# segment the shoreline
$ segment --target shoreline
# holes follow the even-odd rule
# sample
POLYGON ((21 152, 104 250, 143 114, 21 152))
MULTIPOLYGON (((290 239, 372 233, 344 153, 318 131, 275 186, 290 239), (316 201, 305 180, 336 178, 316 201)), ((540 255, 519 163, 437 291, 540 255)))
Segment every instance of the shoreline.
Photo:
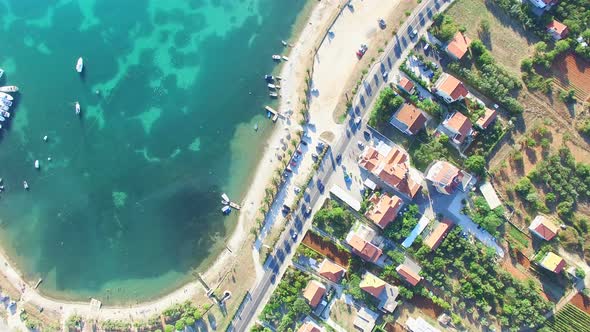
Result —
MULTIPOLYGON (((293 119, 277 121, 265 141, 261 157, 254 168, 242 201, 243 207, 225 245, 232 251, 224 250, 212 257, 211 262, 201 275, 214 290, 222 281, 226 273, 239 262, 238 255, 250 255, 252 243, 250 229, 255 223, 254 219, 258 213, 258 208, 264 197, 265 189, 271 181, 274 174, 268 171, 276 169, 279 160, 275 157, 275 149, 280 143, 287 130, 292 131, 299 126, 293 119)), ((61 299, 45 295, 35 289, 28 283, 4 249, 0 247, 0 271, 14 288, 24 290, 21 294, 21 300, 60 314, 62 320, 75 313, 88 318, 135 320, 145 319, 164 310, 173 304, 183 302, 205 293, 203 285, 198 281, 186 282, 173 291, 144 302, 132 305, 111 305, 102 307, 99 312, 91 312, 89 302, 61 299)), ((292 60, 281 63, 279 70, 284 81, 288 82, 279 101, 279 111, 286 115, 291 108, 297 107, 299 91, 304 82, 305 70, 301 73, 296 70, 301 58, 311 51, 303 45, 305 40, 320 37, 315 35, 308 35, 304 33, 313 22, 314 27, 321 25, 324 11, 330 8, 329 1, 317 1, 309 0, 311 8, 300 13, 307 16, 295 22, 302 22, 300 27, 294 26, 288 41, 295 41, 294 46, 289 48, 287 53, 292 60)), ((291 109, 290 117, 297 117, 297 109, 291 109)))

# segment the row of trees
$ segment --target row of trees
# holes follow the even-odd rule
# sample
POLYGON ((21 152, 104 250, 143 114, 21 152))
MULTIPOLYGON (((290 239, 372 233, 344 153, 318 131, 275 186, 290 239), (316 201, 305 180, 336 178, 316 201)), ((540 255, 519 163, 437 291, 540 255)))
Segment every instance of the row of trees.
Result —
POLYGON ((376 127, 382 124, 387 123, 396 110, 404 103, 404 99, 394 92, 392 88, 387 87, 380 91, 380 94, 377 99, 374 107, 370 114, 370 117, 368 123, 371 126, 376 127))
POLYGON ((489 319, 495 316, 503 327, 511 331, 517 331, 523 329, 532 329, 544 322, 543 314, 551 308, 551 304, 541 298, 536 286, 533 281, 525 283, 519 281, 497 266, 495 259, 495 251, 491 248, 485 247, 478 242, 472 243, 461 236, 461 229, 456 226, 447 236, 436 251, 431 252, 429 248, 424 246, 417 250, 415 256, 423 267, 422 273, 427 281, 443 290, 443 296, 453 307, 458 312, 465 312, 485 326, 489 324, 489 319))

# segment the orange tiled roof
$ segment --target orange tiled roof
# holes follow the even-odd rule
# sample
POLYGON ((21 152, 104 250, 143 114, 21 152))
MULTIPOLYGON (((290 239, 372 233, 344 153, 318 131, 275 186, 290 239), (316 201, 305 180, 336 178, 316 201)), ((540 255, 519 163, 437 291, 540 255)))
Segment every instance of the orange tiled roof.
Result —
POLYGON ((338 265, 327 259, 324 259, 324 260, 321 265, 318 272, 322 276, 333 282, 338 283, 342 277, 345 271, 346 270, 342 267, 338 265))
POLYGON ((554 30, 556 33, 563 37, 568 27, 564 24, 556 20, 551 21, 546 27, 548 29, 554 30))
POLYGON ((483 129, 486 129, 490 124, 492 122, 496 119, 497 115, 497 111, 487 108, 485 108, 485 112, 484 115, 477 120, 476 124, 483 129))
POLYGON ((400 86, 405 90, 408 92, 409 92, 414 88, 414 84, 408 78, 404 77, 403 76, 400 80, 399 85, 400 86))
POLYGON ((424 241, 424 244, 433 250, 435 250, 441 243, 444 236, 447 232, 453 225, 451 221, 447 219, 443 219, 437 226, 429 235, 424 241))
POLYGON ((348 243, 353 249, 355 253, 365 260, 371 262, 376 262, 382 254, 382 250, 371 243, 366 241, 357 235, 353 234, 348 243))
POLYGON ((365 216, 372 221, 378 226, 383 229, 391 222, 396 218, 397 214, 401 208, 403 204, 402 199, 396 195, 391 196, 384 194, 377 198, 375 195, 372 198, 374 205, 366 212, 365 216))
POLYGON ((311 280, 307 285, 303 293, 303 297, 308 301, 311 307, 315 308, 319 304, 321 299, 325 293, 326 289, 324 285, 315 280, 311 280))
POLYGON ((447 48, 447 52, 451 53, 455 57, 460 60, 464 56, 467 51, 470 44, 471 44, 471 40, 469 38, 459 31, 457 31, 452 40, 448 43, 447 48))
POLYGON ((468 91, 466 87, 465 87, 463 83, 453 76, 448 74, 444 74, 443 80, 437 85, 437 89, 444 92, 448 95, 454 100, 456 100, 460 97, 465 97, 468 95, 468 91))
POLYGON ((395 116, 398 121, 406 125, 411 133, 415 134, 424 127, 427 120, 426 116, 422 112, 422 111, 413 105, 405 102, 395 116))
POLYGON ((456 167, 448 162, 444 161, 437 161, 430 169, 427 175, 427 179, 438 184, 443 187, 444 187, 447 193, 451 193, 453 189, 453 186, 463 178, 463 174, 461 170, 456 167))
POLYGON ((471 131, 473 127, 471 122, 466 116, 459 112, 455 112, 447 121, 445 125, 446 127, 451 129, 454 131, 459 133, 460 135, 457 140, 460 142, 464 141, 471 131))
POLYGON ((400 264, 396 269, 396 270, 404 279, 405 280, 412 285, 415 286, 421 281, 422 277, 420 276, 412 270, 407 266, 403 264, 400 264))
POLYGON ((311 323, 309 322, 305 322, 307 323, 302 324, 298 330, 298 332, 321 332, 321 330, 311 323))
POLYGON ((559 228, 549 220, 545 216, 539 215, 533 220, 529 228, 535 232, 544 239, 548 241, 552 239, 557 235, 559 228))

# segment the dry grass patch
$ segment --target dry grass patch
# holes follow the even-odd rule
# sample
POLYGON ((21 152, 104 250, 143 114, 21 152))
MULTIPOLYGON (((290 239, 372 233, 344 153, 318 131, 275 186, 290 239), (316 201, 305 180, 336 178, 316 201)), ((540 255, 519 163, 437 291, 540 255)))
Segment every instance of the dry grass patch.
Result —
POLYGON ((492 53, 495 59, 502 65, 515 74, 520 77, 520 62, 525 58, 531 56, 534 50, 533 46, 538 40, 537 38, 520 27, 520 25, 512 19, 492 2, 484 0, 458 0, 450 6, 446 13, 453 18, 454 21, 467 28, 466 35, 473 39, 477 38, 481 40, 492 53), (480 25, 483 20, 488 22, 490 27, 489 34, 481 32, 480 25))
POLYGON ((330 318, 336 322, 342 328, 347 331, 355 331, 354 320, 357 314, 357 311, 354 307, 347 304, 341 300, 336 300, 333 304, 330 313, 330 318))

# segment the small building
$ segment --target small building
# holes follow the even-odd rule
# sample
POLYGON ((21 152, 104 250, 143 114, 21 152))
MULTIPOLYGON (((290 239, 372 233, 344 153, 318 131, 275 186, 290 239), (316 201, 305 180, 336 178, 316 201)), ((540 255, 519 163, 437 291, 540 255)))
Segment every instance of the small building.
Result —
POLYGON ((347 204, 351 208, 355 211, 359 211, 361 207, 361 202, 356 199, 344 189, 337 185, 333 185, 330 190, 330 194, 335 198, 347 204))
POLYGON ((542 10, 546 11, 553 7, 554 5, 558 3, 558 0, 529 0, 530 3, 537 8, 542 10))
POLYGON ((569 31, 568 27, 564 24, 556 20, 552 20, 546 27, 547 31, 552 37, 555 41, 560 40, 566 37, 569 32, 569 31))
POLYGON ((361 332, 370 332, 374 329, 376 320, 379 318, 379 314, 374 312, 366 307, 361 307, 357 312, 357 314, 354 320, 353 324, 356 329, 361 332))
POLYGON ((496 120, 497 116, 497 111, 495 110, 490 109, 486 107, 484 115, 477 120, 476 122, 476 126, 484 130, 488 128, 490 124, 491 124, 496 120))
POLYGON ((390 187, 400 194, 410 199, 414 198, 421 188, 420 181, 415 180, 410 173, 410 158, 408 153, 403 149, 396 145, 392 147, 382 143, 379 147, 368 147, 359 159, 359 166, 372 174, 380 180, 384 184, 390 187))
POLYGON ((397 306, 397 302, 396 299, 399 293, 398 288, 389 284, 388 283, 369 272, 365 272, 359 286, 362 290, 368 293, 374 297, 380 300, 380 302, 378 306, 380 310, 390 313, 394 311, 397 306))
POLYGON ((494 209, 503 205, 497 194, 494 188, 490 182, 486 182, 482 184, 481 184, 479 188, 490 209, 494 209))
POLYGON ((439 96, 444 99, 447 103, 451 103, 456 101, 463 100, 469 93, 467 89, 463 83, 453 76, 446 73, 443 73, 437 81, 433 90, 439 96))
POLYGON ((346 270, 342 267, 331 261, 325 258, 321 264, 319 268, 318 273, 323 277, 335 283, 339 283, 344 274, 346 270))
POLYGON ((544 240, 549 241, 554 238, 557 234, 559 230, 558 226, 557 226, 546 217, 542 215, 537 215, 530 224, 529 229, 532 233, 544 240))
POLYGON ((399 130, 405 134, 410 135, 415 135, 421 130, 425 128, 426 123, 428 119, 424 113, 418 108, 412 104, 408 103, 404 103, 399 109, 393 116, 390 120, 390 124, 391 124, 399 130))
POLYGON ((406 77, 404 76, 402 76, 397 84, 397 87, 407 93, 411 95, 412 94, 415 92, 415 86, 413 82, 406 77))
POLYGON ((466 116, 456 110, 454 113, 453 113, 442 122, 442 126, 443 126, 445 130, 444 134, 447 134, 453 143, 460 145, 465 142, 466 139, 471 139, 473 134, 473 127, 471 121, 466 116))
POLYGON ((347 242, 352 248, 352 252, 366 261, 374 263, 378 261, 382 254, 382 250, 378 247, 354 233, 350 233, 347 237, 347 242))
POLYGON ((470 44, 471 44, 471 40, 461 32, 457 31, 451 41, 449 41, 445 49, 448 55, 457 60, 462 59, 467 52, 470 44))
POLYGON ((457 187, 461 185, 464 175, 463 171, 446 161, 436 161, 427 171, 426 179, 431 181, 432 185, 436 188, 438 192, 449 195, 454 192, 457 187))
POLYGON ((416 286, 422 279, 422 277, 408 266, 404 264, 400 264, 400 265, 396 267, 396 270, 401 277, 408 283, 413 286, 416 286))
POLYGON ((414 317, 409 317, 406 322, 405 324, 408 330, 412 332, 441 332, 440 330, 436 328, 426 321, 421 317, 413 318, 414 317))
POLYGON ((436 250, 450 229, 452 228, 453 224, 449 219, 444 219, 438 223, 434 229, 426 238, 423 243, 427 246, 432 250, 436 250))
POLYGON ((546 269, 553 272, 557 274, 562 272, 566 265, 566 263, 564 259, 558 255, 552 252, 548 252, 542 260, 541 259, 540 265, 546 269))
POLYGON ((315 309, 318 305, 326 292, 325 286, 319 282, 315 280, 310 280, 303 292, 303 297, 307 300, 310 306, 315 309))
POLYGON ((318 326, 314 323, 312 321, 309 320, 304 323, 304 325, 303 323, 297 331, 298 332, 322 332, 322 331, 319 326, 318 326))
POLYGON ((391 222, 395 220, 397 216, 403 205, 403 200, 399 196, 395 195, 389 195, 385 193, 379 196, 375 194, 371 195, 370 201, 372 204, 365 214, 366 217, 382 229, 385 229, 391 222))

